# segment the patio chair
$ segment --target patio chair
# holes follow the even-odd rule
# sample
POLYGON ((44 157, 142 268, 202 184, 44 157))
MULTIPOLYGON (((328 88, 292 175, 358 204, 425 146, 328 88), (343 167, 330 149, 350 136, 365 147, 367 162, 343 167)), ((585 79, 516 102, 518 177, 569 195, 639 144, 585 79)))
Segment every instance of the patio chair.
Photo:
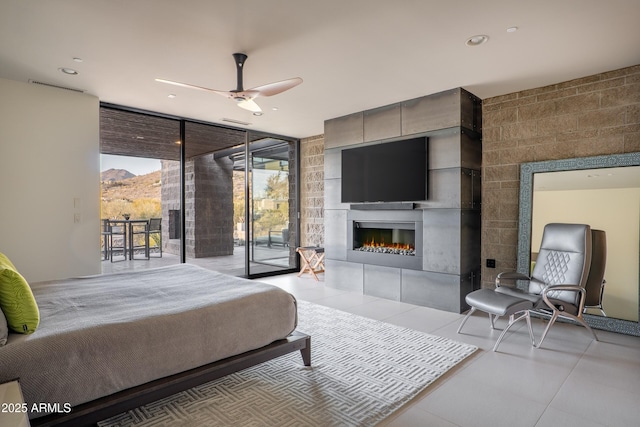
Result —
POLYGON ((130 255, 130 259, 137 260, 149 260, 149 231, 148 233, 149 224, 148 220, 140 221, 142 220, 136 220, 129 223, 130 231, 129 235, 130 241, 129 245, 130 255), (143 257, 136 257, 136 251, 142 251, 143 257))
POLYGON ((119 261, 127 260, 127 244, 126 227, 124 222, 120 221, 111 221, 111 219, 108 223, 109 237, 109 243, 110 261, 114 263, 114 253, 117 251, 122 251, 123 259, 119 261))
POLYGON ((151 256, 151 252, 154 248, 159 250, 159 257, 162 257, 162 218, 150 218, 147 232, 149 236, 149 240, 148 245, 149 256, 151 256), (153 245, 150 243, 153 241, 153 245))

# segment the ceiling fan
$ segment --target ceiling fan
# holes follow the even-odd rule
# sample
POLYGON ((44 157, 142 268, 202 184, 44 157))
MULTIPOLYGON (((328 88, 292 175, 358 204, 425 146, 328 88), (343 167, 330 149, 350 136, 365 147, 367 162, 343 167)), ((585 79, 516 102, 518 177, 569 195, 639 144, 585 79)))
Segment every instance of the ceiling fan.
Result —
POLYGON ((264 85, 245 90, 243 87, 243 70, 247 55, 242 53, 234 53, 233 56, 235 60, 237 73, 237 86, 235 90, 225 91, 217 90, 175 81, 157 78, 155 80, 159 82, 170 84, 183 87, 197 89, 212 92, 236 101, 238 106, 255 113, 259 113, 262 111, 254 99, 260 96, 270 96, 278 94, 290 89, 300 84, 303 80, 298 77, 285 80, 264 85))

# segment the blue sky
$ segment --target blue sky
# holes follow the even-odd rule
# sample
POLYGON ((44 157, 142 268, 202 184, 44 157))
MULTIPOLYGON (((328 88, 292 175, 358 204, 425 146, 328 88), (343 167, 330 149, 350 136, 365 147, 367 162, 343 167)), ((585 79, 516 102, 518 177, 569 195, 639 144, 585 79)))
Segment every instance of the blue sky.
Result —
POLYGON ((135 175, 142 175, 159 170, 161 169, 160 160, 156 159, 109 155, 101 154, 101 163, 100 168, 101 172, 110 169, 124 169, 135 175))

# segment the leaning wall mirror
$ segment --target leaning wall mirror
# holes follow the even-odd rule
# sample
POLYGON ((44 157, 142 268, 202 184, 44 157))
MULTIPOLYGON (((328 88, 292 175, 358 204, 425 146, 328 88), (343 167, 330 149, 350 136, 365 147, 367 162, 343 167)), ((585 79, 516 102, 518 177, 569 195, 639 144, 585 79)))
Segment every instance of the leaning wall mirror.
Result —
POLYGON ((520 210, 518 256, 518 272, 529 274, 531 262, 538 250, 544 225, 552 222, 585 223, 606 232, 607 250, 606 282, 602 299, 602 309, 588 309, 584 317, 590 325, 599 329, 640 336, 640 153, 625 154, 525 163, 520 166, 520 210))

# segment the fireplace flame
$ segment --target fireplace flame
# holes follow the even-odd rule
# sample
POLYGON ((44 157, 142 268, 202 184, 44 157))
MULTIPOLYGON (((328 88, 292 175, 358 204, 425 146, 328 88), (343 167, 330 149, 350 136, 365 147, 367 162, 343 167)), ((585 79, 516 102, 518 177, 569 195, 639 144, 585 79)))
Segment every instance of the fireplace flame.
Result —
POLYGON ((374 248, 386 248, 398 250, 415 250, 415 246, 411 244, 401 243, 395 243, 385 244, 384 239, 380 242, 375 242, 375 239, 372 237, 370 241, 364 243, 362 247, 366 249, 369 248, 373 249, 374 248))

